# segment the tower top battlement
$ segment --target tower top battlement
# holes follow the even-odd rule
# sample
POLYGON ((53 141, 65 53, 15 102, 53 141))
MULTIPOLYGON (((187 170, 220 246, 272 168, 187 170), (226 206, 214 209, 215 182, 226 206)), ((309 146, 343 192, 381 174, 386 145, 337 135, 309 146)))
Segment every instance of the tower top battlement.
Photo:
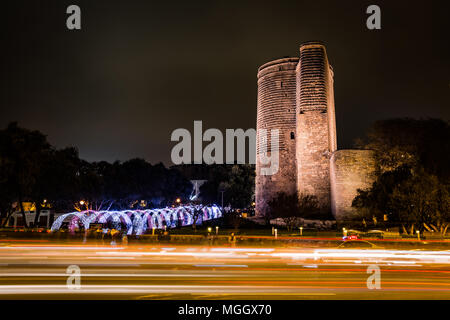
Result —
POLYGON ((324 42, 316 40, 312 40, 310 41, 306 41, 300 44, 300 51, 305 48, 310 47, 315 47, 320 46, 325 48, 325 46, 324 42))
POLYGON ((292 70, 295 70, 298 63, 299 59, 298 57, 288 57, 286 58, 282 58, 271 61, 264 64, 258 68, 258 72, 257 75, 258 79, 268 74, 276 72, 292 70))

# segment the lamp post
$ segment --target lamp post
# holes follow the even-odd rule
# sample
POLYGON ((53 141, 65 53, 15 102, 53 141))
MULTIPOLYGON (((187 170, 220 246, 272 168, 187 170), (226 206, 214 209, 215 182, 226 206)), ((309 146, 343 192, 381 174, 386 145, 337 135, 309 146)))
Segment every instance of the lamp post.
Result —
POLYGON ((223 195, 225 191, 223 190, 219 192, 221 192, 221 208, 223 212, 223 195))
POLYGON ((80 206, 80 210, 83 211, 83 206, 86 206, 86 210, 87 208, 87 204, 84 200, 80 200, 79 202, 80 206))
POLYGON ((212 231, 211 227, 208 227, 208 233, 211 233, 211 229, 212 231))
POLYGON ((218 235, 218 233, 219 227, 217 225, 215 229, 216 229, 216 235, 218 235))
MULTIPOLYGON (((86 243, 87 239, 87 234, 88 230, 85 229, 84 232, 83 243, 86 243)), ((82 209, 82 206, 85 205, 85 201, 83 200, 82 199, 79 203, 80 205, 80 209, 82 209)), ((81 226, 80 227, 81 229, 81 226)))
POLYGON ((347 236, 347 231, 345 227, 343 229, 343 233, 344 237, 347 236))
POLYGON ((298 228, 300 229, 300 236, 302 236, 302 233, 303 227, 298 228))
POLYGON ((416 232, 418 240, 420 241, 420 232, 418 229, 416 232))
POLYGON ((274 229, 274 234, 276 240, 277 238, 277 229, 274 229))
POLYGON ((224 193, 226 189, 224 185, 221 183, 219 186, 219 190, 218 190, 221 194, 221 209, 223 213, 224 209, 223 204, 224 206, 223 200, 224 202, 223 197, 224 193))

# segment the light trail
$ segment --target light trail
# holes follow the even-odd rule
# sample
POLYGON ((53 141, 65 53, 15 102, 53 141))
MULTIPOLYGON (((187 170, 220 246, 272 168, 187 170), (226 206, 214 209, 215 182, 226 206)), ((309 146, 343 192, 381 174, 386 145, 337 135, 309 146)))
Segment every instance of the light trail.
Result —
POLYGON ((284 296, 306 298, 310 295, 339 298, 351 296, 356 299, 383 299, 387 297, 428 298, 450 299, 450 252, 443 250, 432 251, 336 249, 294 248, 245 248, 178 246, 135 244, 114 247, 104 246, 67 246, 56 244, 35 246, 27 244, 0 247, 0 290, 1 300, 10 297, 58 297, 75 298, 85 295, 100 297, 136 298, 151 295, 159 296, 168 295, 189 299, 194 295, 209 297, 225 294, 227 298, 256 296, 271 297, 284 296), (381 267, 381 290, 371 290, 367 289, 367 266, 375 264, 381 267), (71 274, 65 273, 67 267, 74 264, 81 268, 81 290, 72 290, 66 287, 66 280, 71 274))

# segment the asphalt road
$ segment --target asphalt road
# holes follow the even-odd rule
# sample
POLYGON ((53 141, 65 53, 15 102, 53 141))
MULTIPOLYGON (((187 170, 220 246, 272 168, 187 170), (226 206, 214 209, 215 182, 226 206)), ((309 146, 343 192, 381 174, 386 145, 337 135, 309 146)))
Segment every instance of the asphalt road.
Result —
POLYGON ((284 299, 450 299, 450 250, 401 250, 289 248, 266 248, 138 245, 118 246, 91 244, 75 244, 7 241, 0 243, 0 299, 284 299), (375 276, 379 267, 379 283, 375 276), (368 266, 373 270, 368 273, 368 266))

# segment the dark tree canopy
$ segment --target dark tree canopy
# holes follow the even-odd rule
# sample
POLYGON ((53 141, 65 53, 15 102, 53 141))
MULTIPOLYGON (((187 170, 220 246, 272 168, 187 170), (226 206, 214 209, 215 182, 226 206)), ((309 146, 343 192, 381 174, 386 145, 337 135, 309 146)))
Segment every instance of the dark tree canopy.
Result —
POLYGON ((407 119, 394 119, 376 122, 369 132, 366 139, 357 142, 358 146, 375 151, 378 168, 378 177, 369 190, 358 190, 358 195, 353 202, 353 206, 357 208, 362 217, 382 221, 387 220, 389 225, 399 225, 405 233, 413 233, 415 228, 420 231, 426 230, 439 232, 444 236, 450 221, 449 203, 450 185, 450 127, 448 122, 436 119, 421 120, 407 119))
POLYGON ((44 202, 56 210, 67 211, 71 210, 100 209, 114 208, 119 209, 140 207, 142 199, 146 207, 171 205, 176 198, 187 199, 192 189, 190 181, 183 177, 181 173, 174 169, 168 169, 161 163, 153 165, 142 159, 132 159, 122 163, 117 161, 112 164, 104 161, 92 163, 79 159, 77 148, 70 147, 58 150, 49 144, 44 134, 19 127, 16 123, 12 123, 5 129, 0 131, 0 218, 6 218, 17 209, 21 211, 25 222, 25 215, 22 204, 26 201, 34 203, 36 208, 36 224, 44 202), (85 202, 80 206, 81 200, 85 202))
POLYGON ((360 139, 355 142, 358 148, 374 150, 377 158, 377 162, 381 173, 392 170, 404 165, 411 167, 421 166, 428 172, 437 176, 443 181, 449 181, 450 177, 450 134, 450 126, 448 121, 437 119, 424 119, 419 120, 407 118, 378 121, 370 128, 365 139, 360 139))
POLYGON ((213 165, 209 166, 210 173, 208 181, 201 186, 200 190, 202 200, 207 203, 212 203, 221 204, 222 190, 223 192, 223 200, 224 206, 231 205, 232 208, 239 209, 244 209, 250 207, 253 200, 254 192, 255 169, 253 165, 240 164, 238 165, 213 165))

